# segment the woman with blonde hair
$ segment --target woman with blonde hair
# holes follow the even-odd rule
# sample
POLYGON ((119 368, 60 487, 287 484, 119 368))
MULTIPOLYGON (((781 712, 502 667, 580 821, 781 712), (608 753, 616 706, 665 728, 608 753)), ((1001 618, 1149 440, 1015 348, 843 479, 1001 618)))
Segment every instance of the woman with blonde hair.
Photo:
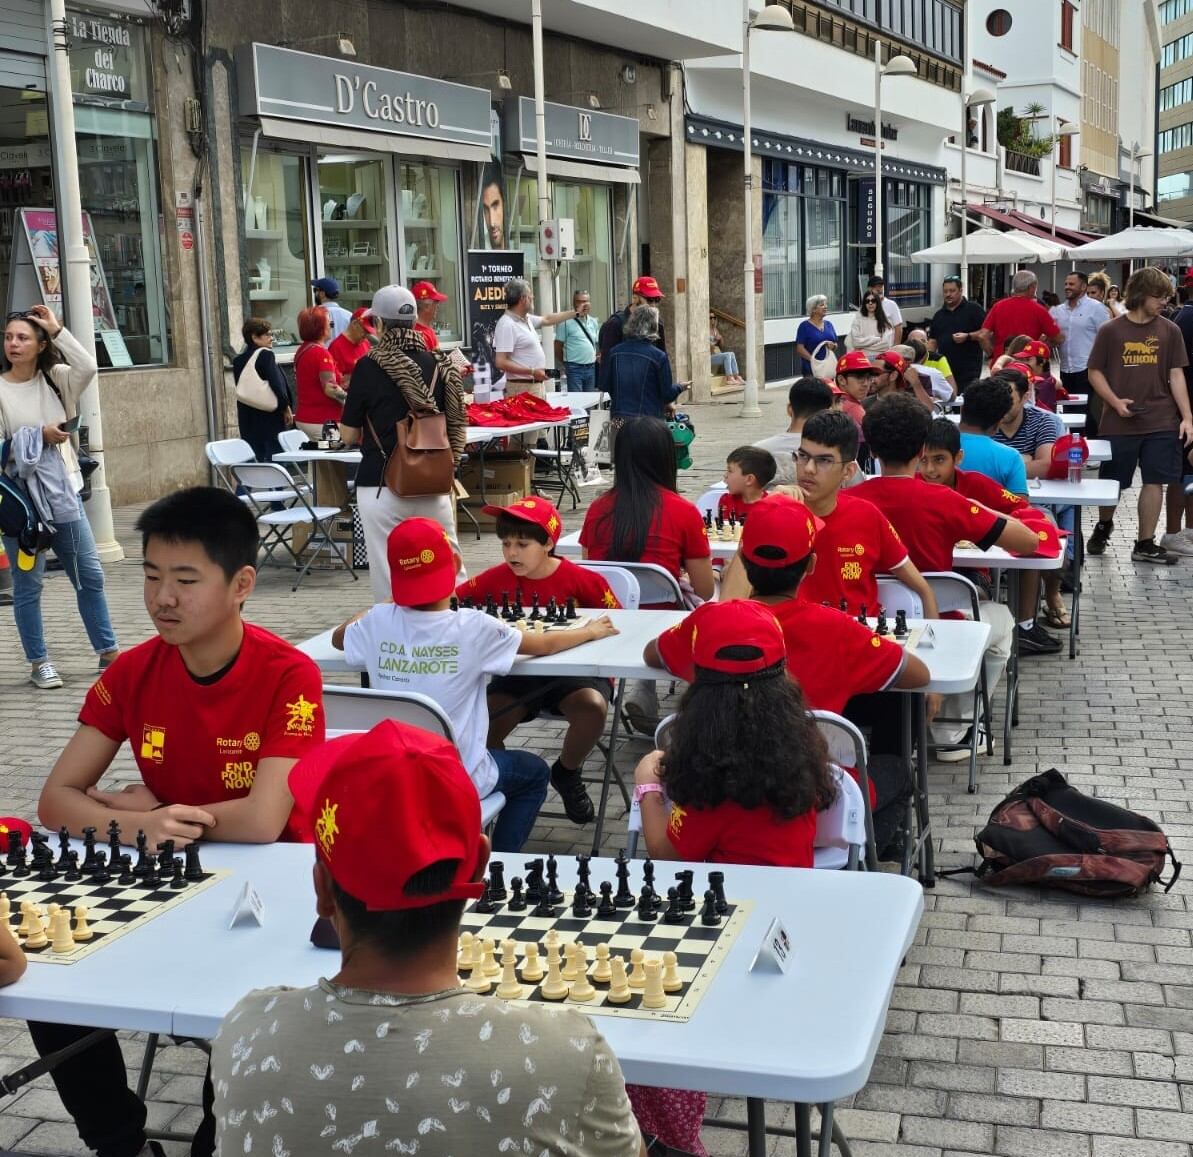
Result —
POLYGON ((1110 319, 1114 320, 1118 315, 1112 305, 1108 303, 1108 299, 1111 282, 1105 271, 1098 271, 1089 276, 1087 284, 1087 295, 1105 306, 1110 319))

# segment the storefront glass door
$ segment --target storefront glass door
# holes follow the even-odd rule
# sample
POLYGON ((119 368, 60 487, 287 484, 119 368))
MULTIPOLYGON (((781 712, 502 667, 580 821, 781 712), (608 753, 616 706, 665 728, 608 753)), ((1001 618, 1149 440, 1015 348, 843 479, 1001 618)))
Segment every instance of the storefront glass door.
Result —
POLYGON ((318 157, 318 197, 322 234, 323 274, 337 279, 341 287, 340 304, 350 310, 370 303, 376 290, 392 282, 391 269, 389 190, 390 165, 387 159, 365 154, 324 153, 318 157))
POLYGON ((449 299, 439 304, 434 323, 440 342, 450 344, 463 340, 460 263, 459 217, 456 169, 417 162, 398 164, 398 184, 400 192, 402 239, 402 282, 410 287, 421 281, 428 281, 449 299))

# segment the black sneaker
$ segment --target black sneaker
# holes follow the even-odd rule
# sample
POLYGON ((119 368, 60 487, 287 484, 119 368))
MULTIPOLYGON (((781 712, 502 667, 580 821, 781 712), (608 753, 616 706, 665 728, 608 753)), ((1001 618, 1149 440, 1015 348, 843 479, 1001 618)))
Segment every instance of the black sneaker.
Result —
POLYGON ((588 795, 580 773, 567 771, 556 761, 551 770, 551 784, 560 796, 568 819, 578 825, 584 825, 593 821, 595 817, 595 809, 588 795))
POLYGON ((1099 556, 1105 552, 1106 544, 1113 531, 1113 521, 1104 522, 1099 521, 1096 525, 1087 542, 1087 554, 1099 556))
POLYGON ((1050 634, 1037 622, 1030 628, 1016 627, 1018 639, 1018 647, 1020 655, 1033 655, 1052 654, 1060 651, 1062 646, 1061 640, 1050 634))
POLYGON ((1131 555, 1132 561, 1166 565, 1174 565, 1180 560, 1178 555, 1155 543, 1154 539, 1147 539, 1136 542, 1131 555))

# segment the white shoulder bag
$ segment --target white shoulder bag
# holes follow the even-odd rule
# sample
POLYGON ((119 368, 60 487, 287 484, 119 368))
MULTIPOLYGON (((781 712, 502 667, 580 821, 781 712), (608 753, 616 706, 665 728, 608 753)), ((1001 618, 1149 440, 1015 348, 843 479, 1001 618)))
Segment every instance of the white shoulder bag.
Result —
POLYGON ((275 412, 278 407, 278 398, 271 386, 257 371, 256 362, 263 347, 259 347, 252 354, 243 368, 235 387, 235 396, 238 401, 251 408, 266 412, 275 412))

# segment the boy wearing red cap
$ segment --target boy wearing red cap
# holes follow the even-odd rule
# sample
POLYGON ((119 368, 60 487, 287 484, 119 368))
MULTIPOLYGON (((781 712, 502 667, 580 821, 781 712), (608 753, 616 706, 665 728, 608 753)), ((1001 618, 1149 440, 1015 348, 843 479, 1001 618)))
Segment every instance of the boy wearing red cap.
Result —
POLYGON ((335 629, 332 645, 344 650, 350 665, 367 670, 374 689, 423 693, 436 701, 452 721, 461 757, 481 798, 500 790, 507 801, 495 824, 492 842, 498 851, 517 851, 526 842, 546 793, 549 774, 546 762, 528 750, 487 750, 489 716, 486 698, 486 677, 507 674, 517 655, 550 655, 617 632, 606 615, 572 631, 525 633, 479 609, 449 610, 460 560, 440 524, 429 519, 409 518, 398 524, 387 539, 393 603, 378 604, 335 629))
POLYGON ((351 319, 345 329, 328 344, 328 352, 335 363, 343 382, 347 383, 357 363, 368 354, 374 343, 370 340, 375 334, 375 328, 371 319, 368 315, 368 308, 363 306, 351 313, 351 319))
POLYGON ((317 913, 333 923, 340 943, 339 971, 309 988, 271 988, 250 993, 228 1014, 211 1048, 219 1152, 307 1153, 351 1149, 365 1138, 363 1151, 415 1153, 427 1157, 496 1151, 499 1146, 533 1153, 570 1151, 598 1157, 636 1157, 645 1152, 616 1057, 590 1020, 576 1007, 514 1003, 462 989, 456 966, 462 912, 480 893, 489 851, 473 786, 452 744, 413 727, 387 720, 366 734, 341 737, 295 768, 289 781, 316 852, 313 879, 317 913))
MULTIPOLYGON (((483 607, 489 598, 500 605, 504 597, 530 615, 536 606, 545 609, 553 598, 562 607, 571 599, 581 608, 617 609, 620 605, 603 575, 552 554, 564 525, 554 504, 535 495, 505 508, 486 506, 484 510, 496 519, 495 532, 501 543, 504 562, 459 585, 455 593, 462 603, 483 607)), ((542 709, 562 716, 569 722, 560 755, 551 768, 551 783, 562 798, 569 820, 582 825, 594 819, 594 808, 582 783, 580 770, 603 732, 612 691, 609 680, 592 677, 560 679, 551 677, 496 675, 489 683, 487 698, 490 718, 487 746, 498 750, 517 725, 535 719, 542 709)))

